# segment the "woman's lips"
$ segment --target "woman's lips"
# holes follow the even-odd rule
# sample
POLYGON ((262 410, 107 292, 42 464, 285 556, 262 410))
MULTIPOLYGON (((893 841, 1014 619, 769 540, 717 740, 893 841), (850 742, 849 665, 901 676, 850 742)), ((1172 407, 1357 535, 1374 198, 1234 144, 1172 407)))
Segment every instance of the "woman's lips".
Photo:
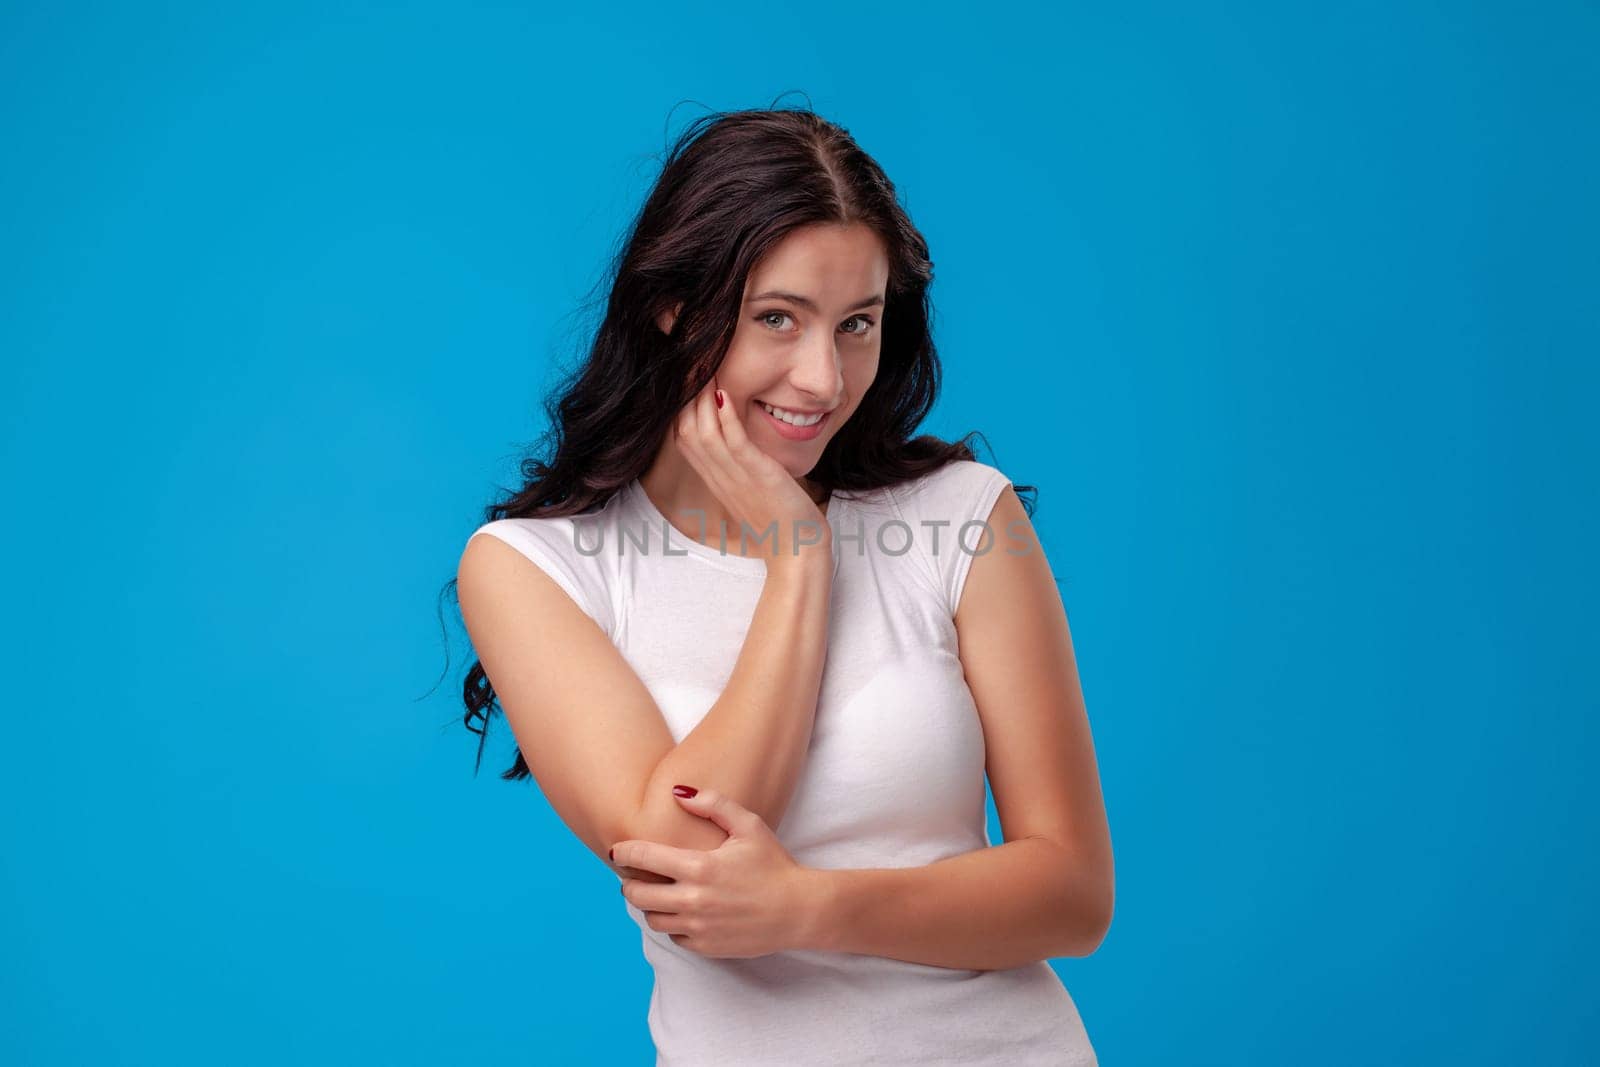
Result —
POLYGON ((807 441, 817 437, 828 422, 832 412, 824 413, 821 419, 809 426, 796 426, 775 417, 761 403, 755 403, 761 414, 780 436, 792 441, 807 441))

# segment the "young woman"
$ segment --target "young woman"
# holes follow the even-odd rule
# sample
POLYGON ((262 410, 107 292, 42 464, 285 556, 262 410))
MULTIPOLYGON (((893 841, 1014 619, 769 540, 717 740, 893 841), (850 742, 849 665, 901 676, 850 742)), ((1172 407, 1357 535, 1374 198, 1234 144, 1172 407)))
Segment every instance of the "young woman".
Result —
POLYGON ((929 330, 929 253, 886 176, 843 129, 805 110, 757 110, 706 116, 679 137, 621 252, 592 353, 554 407, 551 459, 527 461, 522 490, 489 510, 461 556, 455 590, 478 660, 466 680, 467 724, 482 736, 497 701, 520 749, 507 778, 532 777, 569 829, 615 871, 656 979, 647 1018, 660 1063, 685 1067, 862 1063, 1093 1064, 1097 1058, 1072 999, 1046 960, 1093 953, 1111 922, 1114 881, 1109 831, 1064 608, 1024 506, 1006 476, 959 443, 912 435, 937 398, 939 366, 929 330), (986 832, 986 771, 1006 841, 993 847, 986 832))

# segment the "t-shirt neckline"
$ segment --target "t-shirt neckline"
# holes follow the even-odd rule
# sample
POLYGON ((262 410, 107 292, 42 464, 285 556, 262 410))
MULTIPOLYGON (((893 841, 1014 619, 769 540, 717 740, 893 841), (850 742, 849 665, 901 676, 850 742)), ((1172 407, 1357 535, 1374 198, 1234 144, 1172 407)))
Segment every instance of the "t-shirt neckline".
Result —
MULTIPOLYGON (((740 547, 739 531, 728 530, 728 552, 716 546, 703 544, 678 530, 650 498, 637 476, 626 487, 625 492, 634 511, 644 517, 652 531, 646 542, 652 552, 659 551, 658 542, 664 530, 674 557, 684 552, 727 570, 764 577, 766 570, 765 556, 741 556, 734 550, 740 547)), ((839 510, 843 503, 838 490, 831 490, 824 514, 831 530, 837 530, 839 510)), ((836 539, 832 543, 836 569, 838 561, 838 543, 836 539)))

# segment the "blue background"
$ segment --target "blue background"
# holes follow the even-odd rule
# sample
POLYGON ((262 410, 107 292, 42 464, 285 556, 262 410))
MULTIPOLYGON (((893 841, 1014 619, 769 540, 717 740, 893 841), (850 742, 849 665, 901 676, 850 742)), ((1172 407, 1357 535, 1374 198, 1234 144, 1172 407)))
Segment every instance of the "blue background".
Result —
POLYGON ((535 790, 496 779, 513 754, 502 719, 477 779, 458 694, 470 654, 452 607, 436 612, 465 538, 542 427, 538 401, 593 322, 578 311, 673 132, 704 110, 811 101, 882 161, 932 245, 946 390, 931 431, 985 430, 996 466, 1041 490, 1037 518, 1070 611, 1116 850, 1119 898, 1112 932, 1092 958, 1055 960, 1106 1064, 1583 1063, 1600 1055, 1596 953, 1596 456, 1600 15, 1592 5, 1363 3, 1115 6, 1115 12, 996 5, 954 16, 903 5, 603 5, 589 13, 492 5, 6 5, 0 18, 0 378, 10 604, 0 642, 9 681, 0 761, 0 1059, 8 1063, 649 1062, 648 971, 610 875, 564 830, 535 790))

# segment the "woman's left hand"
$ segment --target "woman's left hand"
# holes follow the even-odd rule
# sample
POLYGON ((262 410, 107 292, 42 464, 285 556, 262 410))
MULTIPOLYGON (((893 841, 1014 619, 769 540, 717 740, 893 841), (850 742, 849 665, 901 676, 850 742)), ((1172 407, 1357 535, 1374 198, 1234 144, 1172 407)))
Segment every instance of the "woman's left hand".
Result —
POLYGON ((814 870, 798 865, 761 816, 712 789, 700 789, 693 798, 674 794, 685 810, 714 822, 730 836, 712 851, 679 848, 634 838, 616 844, 611 851, 616 864, 659 873, 675 881, 655 883, 636 878, 622 880, 624 899, 646 912, 646 923, 654 930, 669 934, 675 943, 712 958, 749 958, 801 947, 806 923, 815 899, 814 870))

